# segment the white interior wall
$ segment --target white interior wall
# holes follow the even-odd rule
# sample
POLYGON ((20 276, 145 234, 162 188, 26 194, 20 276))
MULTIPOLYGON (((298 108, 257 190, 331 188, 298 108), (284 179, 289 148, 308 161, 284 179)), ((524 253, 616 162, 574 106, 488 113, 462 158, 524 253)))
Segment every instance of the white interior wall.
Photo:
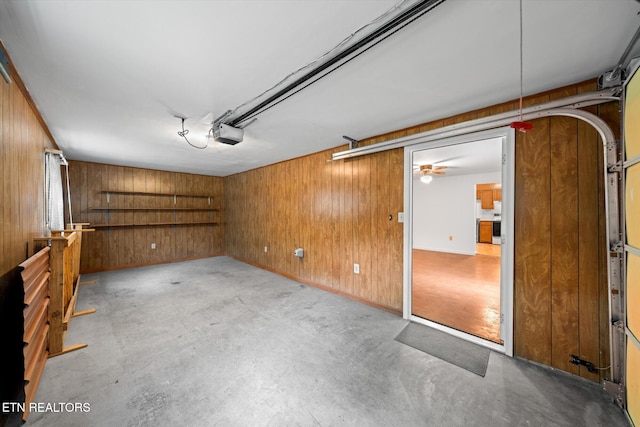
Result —
POLYGON ((454 176, 435 177, 429 185, 416 180, 414 184, 413 201, 413 248, 418 249, 474 255, 475 251, 476 235, 476 220, 475 215, 476 203, 475 184, 501 182, 501 172, 497 172, 454 176), (451 235, 453 240, 448 240, 451 235))

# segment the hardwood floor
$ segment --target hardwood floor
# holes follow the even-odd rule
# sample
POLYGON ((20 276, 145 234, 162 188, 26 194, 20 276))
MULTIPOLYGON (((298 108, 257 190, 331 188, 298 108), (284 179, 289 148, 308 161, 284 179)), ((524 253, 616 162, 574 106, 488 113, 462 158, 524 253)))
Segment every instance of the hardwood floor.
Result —
POLYGON ((476 243, 476 254, 483 255, 494 256, 501 257, 501 245, 497 245, 485 243, 476 243))
POLYGON ((412 310, 414 315, 448 326, 500 344, 500 256, 478 255, 472 256, 413 249, 412 297, 412 310))

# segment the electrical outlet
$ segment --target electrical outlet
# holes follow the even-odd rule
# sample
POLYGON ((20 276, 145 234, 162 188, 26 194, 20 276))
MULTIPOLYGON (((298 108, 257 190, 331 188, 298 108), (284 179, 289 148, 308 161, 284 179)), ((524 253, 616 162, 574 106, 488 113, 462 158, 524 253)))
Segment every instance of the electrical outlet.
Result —
POLYGON ((449 237, 450 242, 451 241, 453 240, 453 236, 451 234, 449 237))
POLYGON ((404 212, 398 212, 398 216, 397 216, 399 224, 400 223, 404 223, 404 212))
POLYGON ((267 253, 268 251, 268 247, 266 246, 264 246, 264 252, 267 253))
POLYGON ((354 264, 354 272, 355 274, 359 274, 360 270, 360 268, 359 264, 355 263, 354 264))
POLYGON ((156 249, 156 243, 151 243, 151 249, 156 249))

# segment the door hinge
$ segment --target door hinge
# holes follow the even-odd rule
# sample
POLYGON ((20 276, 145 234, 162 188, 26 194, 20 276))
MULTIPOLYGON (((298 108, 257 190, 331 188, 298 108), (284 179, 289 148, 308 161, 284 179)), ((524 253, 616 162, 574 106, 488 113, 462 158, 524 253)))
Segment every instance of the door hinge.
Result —
POLYGON ((507 159, 507 158, 506 154, 503 154, 502 157, 502 164, 505 165, 506 165, 507 159))

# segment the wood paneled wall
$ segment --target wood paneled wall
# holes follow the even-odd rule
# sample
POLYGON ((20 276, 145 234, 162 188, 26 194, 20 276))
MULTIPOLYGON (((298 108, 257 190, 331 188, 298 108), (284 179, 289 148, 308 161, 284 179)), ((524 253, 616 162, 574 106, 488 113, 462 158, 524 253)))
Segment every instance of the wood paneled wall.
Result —
MULTIPOLYGON (((403 210, 403 151, 399 149, 327 164, 332 152, 347 149, 339 148, 276 164, 225 178, 227 254, 286 275, 399 312, 402 308, 402 224, 397 223, 397 213, 403 210), (293 249, 299 246, 305 248, 305 258, 293 257, 293 249), (353 263, 360 263, 360 275, 353 273, 353 263)), ((516 137, 515 324, 515 355, 598 381, 601 376, 568 363, 571 352, 601 367, 608 366, 608 323, 604 199, 602 185, 602 148, 595 130, 575 119, 551 118, 534 121, 534 130, 516 137)), ((368 145, 457 123, 517 109, 516 100, 362 140, 360 145, 368 145)), ((595 82, 589 81, 526 98, 524 104, 529 105, 596 89, 595 82)), ((620 126, 616 103, 590 109, 600 114, 616 132, 620 126)))
POLYGON ((362 300, 399 313, 402 307, 402 224, 397 222, 397 214, 403 210, 403 150, 389 151, 348 161, 328 162, 333 152, 347 149, 340 147, 335 149, 265 167, 225 178, 226 236, 227 254, 254 264, 353 298, 362 300), (304 257, 300 259, 292 255, 296 247, 304 248, 304 257), (360 264, 360 274, 354 274, 354 263, 360 264))
MULTIPOLYGON (((526 134, 517 134, 516 144, 515 293, 515 354, 522 357, 597 381, 608 377, 608 370, 591 373, 586 369, 569 363, 570 354, 575 354, 599 367, 607 367, 609 363, 607 260, 606 226, 604 208, 602 143, 593 127, 574 119, 566 118, 549 118, 534 121, 534 129, 526 134)), ((528 100, 529 104, 539 103, 595 89, 595 84, 563 89, 528 100)), ((607 104, 589 109, 605 119, 615 132, 619 132, 618 104, 607 104)))
MULTIPOLYGON (((214 256, 224 254, 224 197, 223 178, 75 161, 70 161, 69 169, 73 219, 77 223, 86 222, 92 224, 125 224, 214 221, 218 224, 118 227, 98 227, 94 233, 87 233, 83 240, 81 272, 91 272, 214 256), (211 206, 218 211, 198 211, 174 210, 174 197, 139 194, 109 194, 110 207, 117 207, 123 210, 107 210, 107 197, 105 190, 135 192, 170 193, 212 196, 211 206), (150 207, 166 208, 163 210, 139 210, 150 207), (156 249, 151 248, 152 243, 156 243, 156 249)), ((186 197, 177 197, 175 206, 179 208, 208 208, 208 200, 204 198, 186 197)))
MULTIPOLYGON (((13 83, 7 83, 0 78, 0 268, 0 344, 4 361, 0 374, 0 398, 4 401, 15 400, 23 385, 22 358, 22 330, 23 292, 17 266, 34 253, 33 248, 33 237, 40 237, 45 233, 44 206, 44 148, 57 148, 49 135, 48 129, 42 126, 40 117, 14 68, 9 66, 13 83)), ((6 414, 0 414, 0 425, 3 425, 6 414)))

